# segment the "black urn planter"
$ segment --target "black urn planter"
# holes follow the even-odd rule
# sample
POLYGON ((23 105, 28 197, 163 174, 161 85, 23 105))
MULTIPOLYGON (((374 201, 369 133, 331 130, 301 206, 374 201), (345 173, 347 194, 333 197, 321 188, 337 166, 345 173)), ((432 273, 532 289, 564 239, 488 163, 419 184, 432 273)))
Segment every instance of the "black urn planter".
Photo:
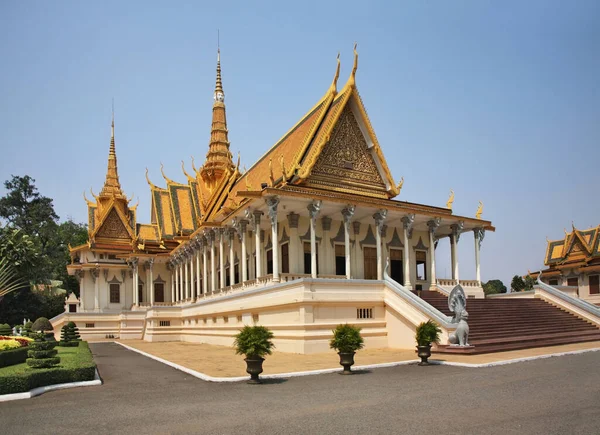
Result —
POLYGON ((248 356, 245 360, 247 364, 246 372, 251 376, 249 381, 246 383, 251 384, 260 384, 261 382, 259 378, 259 373, 260 375, 263 371, 262 365, 264 360, 265 359, 257 356, 248 356))
POLYGON ((428 359, 431 355, 431 344, 423 346, 418 345, 417 348, 418 352, 417 355, 421 358, 421 362, 418 363, 418 365, 425 366, 425 365, 429 365, 428 359))
POLYGON ((340 357, 340 363, 343 367, 343 371, 341 374, 347 375, 352 374, 351 367, 354 363, 354 358, 355 352, 337 352, 340 357))

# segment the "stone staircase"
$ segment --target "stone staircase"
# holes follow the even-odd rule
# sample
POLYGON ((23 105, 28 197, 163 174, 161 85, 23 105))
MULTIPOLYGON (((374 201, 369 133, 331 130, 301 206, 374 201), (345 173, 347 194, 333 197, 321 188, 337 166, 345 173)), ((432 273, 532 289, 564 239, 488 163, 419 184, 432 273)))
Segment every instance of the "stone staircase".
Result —
MULTIPOLYGON (((470 329, 469 344, 475 346, 470 348, 460 348, 441 345, 433 352, 444 353, 454 353, 477 354, 583 342, 600 340, 600 329, 590 323, 539 299, 467 299, 467 309, 469 316, 468 324, 470 329)), ((448 308, 447 296, 437 291, 421 291, 421 298, 445 314, 451 316, 453 315, 448 308)))

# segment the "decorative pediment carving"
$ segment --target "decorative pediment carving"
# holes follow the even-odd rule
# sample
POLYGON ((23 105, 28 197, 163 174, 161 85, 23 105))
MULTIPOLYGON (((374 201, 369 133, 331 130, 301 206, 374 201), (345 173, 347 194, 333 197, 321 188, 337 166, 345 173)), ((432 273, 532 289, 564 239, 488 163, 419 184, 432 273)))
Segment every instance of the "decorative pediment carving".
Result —
POLYGON ((109 213, 103 223, 101 227, 96 234, 96 237, 113 238, 117 238, 130 239, 129 233, 125 225, 122 221, 115 208, 113 208, 109 213))

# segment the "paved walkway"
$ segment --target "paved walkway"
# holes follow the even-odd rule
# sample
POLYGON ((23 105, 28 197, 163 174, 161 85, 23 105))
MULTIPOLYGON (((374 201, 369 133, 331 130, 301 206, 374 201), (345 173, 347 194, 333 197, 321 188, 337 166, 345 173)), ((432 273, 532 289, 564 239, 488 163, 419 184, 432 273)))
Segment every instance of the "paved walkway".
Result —
POLYGON ((597 405, 600 394, 600 354, 596 352, 490 368, 474 369, 446 366, 419 367, 415 365, 386 368, 352 376, 334 374, 277 380, 258 386, 236 383, 219 384, 205 382, 111 343, 91 345, 104 385, 100 386, 51 392, 29 400, 0 403, 0 418, 3 435, 38 433, 84 434, 125 433, 289 434, 426 434, 430 433, 459 434, 597 434, 600 422, 597 405))
MULTIPOLYGON (((193 370, 215 377, 237 377, 246 375, 243 356, 236 355, 232 347, 182 342, 148 342, 140 340, 122 340, 124 344, 193 370)), ((276 352, 266 358, 264 365, 265 374, 273 374, 325 369, 339 368, 339 358, 333 350, 325 353, 305 355, 276 352)), ((462 355, 434 354, 431 359, 438 360, 476 364, 488 363, 585 349, 600 348, 600 342, 590 342, 574 344, 479 355, 462 355)), ((366 365, 414 360, 419 359, 413 349, 404 350, 400 349, 361 349, 355 356, 356 365, 366 365)))

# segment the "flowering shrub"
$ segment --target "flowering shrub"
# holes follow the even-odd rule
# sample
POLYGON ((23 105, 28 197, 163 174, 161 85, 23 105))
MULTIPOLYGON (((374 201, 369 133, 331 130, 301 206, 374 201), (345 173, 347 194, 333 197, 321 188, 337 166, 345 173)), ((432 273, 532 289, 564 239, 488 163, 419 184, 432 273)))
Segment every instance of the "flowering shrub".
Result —
POLYGON ((20 343, 16 340, 8 339, 6 340, 1 340, 0 343, 0 351, 3 351, 15 349, 22 347, 20 343))
POLYGON ((28 337, 5 336, 0 336, 0 343, 3 341, 8 341, 12 340, 17 341, 20 345, 20 347, 27 347, 29 343, 33 341, 33 339, 28 337))

